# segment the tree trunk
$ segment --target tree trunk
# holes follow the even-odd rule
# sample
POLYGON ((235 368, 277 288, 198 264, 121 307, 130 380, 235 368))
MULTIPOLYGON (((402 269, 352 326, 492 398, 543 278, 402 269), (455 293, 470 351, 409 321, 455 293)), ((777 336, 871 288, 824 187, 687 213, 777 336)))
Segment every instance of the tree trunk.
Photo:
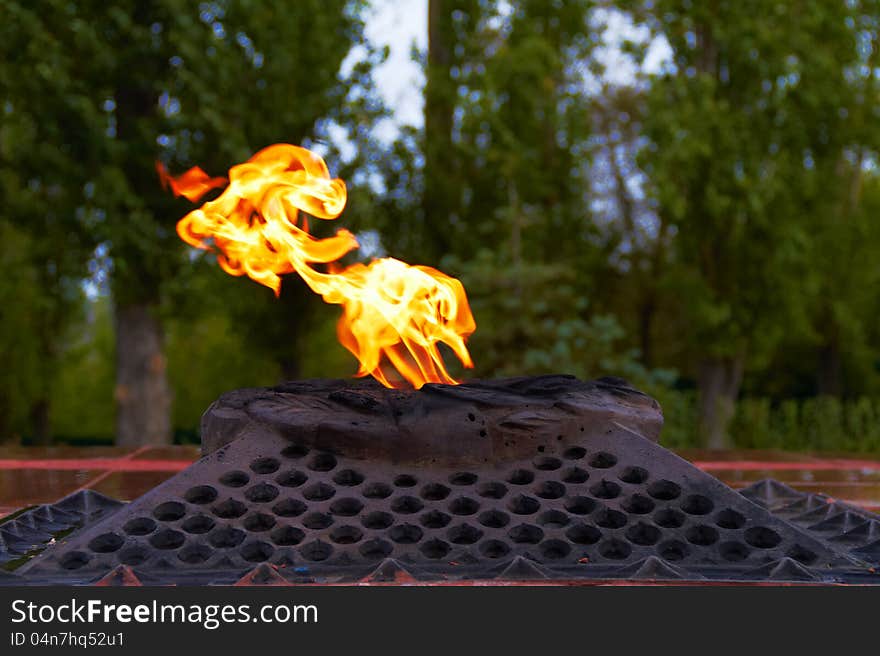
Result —
POLYGON ((728 428, 734 413, 736 401, 741 383, 744 357, 739 356, 726 358, 708 358, 701 364, 698 377, 699 397, 699 432, 702 443, 707 447, 713 449, 722 449, 730 447, 728 428))
POLYGON ((642 364, 649 369, 653 367, 653 323, 656 310, 656 304, 652 290, 648 289, 645 293, 638 307, 638 330, 642 364))
POLYGON ((455 38, 452 15, 455 3, 447 0, 429 0, 428 15, 428 46, 424 114, 425 155, 424 184, 422 203, 425 237, 424 247, 432 248, 431 256, 437 258, 446 253, 451 243, 450 219, 454 206, 453 202, 455 191, 452 140, 453 117, 455 105, 455 88, 450 72, 455 44, 455 38))
POLYGON ((115 394, 117 406, 116 427, 117 444, 126 446, 145 445, 162 445, 171 443, 170 407, 171 394, 166 375, 166 361, 164 353, 164 334, 160 323, 154 315, 154 307, 149 304, 116 305, 114 309, 116 340, 116 387, 115 394))
POLYGON ((50 418, 50 402, 48 398, 40 398, 31 405, 31 424, 33 432, 33 443, 36 445, 49 445, 52 441, 51 437, 50 418))
POLYGON ((840 349, 837 339, 832 337, 819 349, 819 368, 817 384, 819 394, 823 395, 840 396, 842 391, 841 376, 842 365, 840 349))

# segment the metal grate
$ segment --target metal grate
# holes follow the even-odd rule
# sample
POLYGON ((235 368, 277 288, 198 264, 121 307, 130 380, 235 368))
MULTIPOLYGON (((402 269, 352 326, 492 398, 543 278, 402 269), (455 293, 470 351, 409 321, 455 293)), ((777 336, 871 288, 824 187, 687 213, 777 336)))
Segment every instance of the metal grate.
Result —
POLYGON ((666 450, 626 429, 611 427, 605 435, 574 445, 571 435, 537 447, 532 458, 466 469, 360 460, 296 443, 269 432, 232 442, 105 520, 84 530, 19 570, 27 577, 65 576, 88 581, 121 565, 156 576, 233 579, 264 562, 275 566, 288 577, 308 577, 314 580, 355 580, 382 565, 391 571, 405 570, 419 578, 595 578, 614 577, 823 580, 869 573, 857 554, 844 555, 826 542, 777 517, 666 450))
POLYGON ((880 516, 865 510, 821 494, 801 492, 777 481, 763 480, 741 490, 741 494, 768 509, 774 514, 803 529, 833 549, 872 564, 880 564, 880 516))

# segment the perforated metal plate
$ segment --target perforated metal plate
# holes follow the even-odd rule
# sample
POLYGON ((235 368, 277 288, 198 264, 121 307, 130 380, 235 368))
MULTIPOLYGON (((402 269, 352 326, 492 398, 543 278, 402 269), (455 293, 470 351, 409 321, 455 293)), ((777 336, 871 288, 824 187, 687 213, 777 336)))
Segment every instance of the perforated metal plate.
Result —
POLYGON ((0 524, 0 565, 31 555, 41 550, 53 539, 68 535, 71 531, 87 526, 107 517, 124 504, 121 502, 91 490, 82 490, 71 494, 54 504, 42 505, 24 512, 0 524))
POLYGON ((840 501, 823 494, 805 493, 773 480, 763 480, 741 490, 741 494, 766 508, 776 515, 801 528, 835 550, 876 565, 880 565, 880 516, 858 507, 840 501))
POLYGON ((268 431, 250 434, 227 445, 111 516, 56 545, 18 571, 28 581, 90 582, 123 565, 149 580, 182 583, 231 583, 250 575, 251 582, 312 581, 396 580, 403 575, 417 580, 626 578, 877 582, 866 561, 854 554, 844 555, 813 535, 779 518, 656 444, 622 427, 610 425, 605 434, 578 444, 578 430, 536 447, 533 457, 463 469, 422 464, 366 461, 297 443, 268 431))

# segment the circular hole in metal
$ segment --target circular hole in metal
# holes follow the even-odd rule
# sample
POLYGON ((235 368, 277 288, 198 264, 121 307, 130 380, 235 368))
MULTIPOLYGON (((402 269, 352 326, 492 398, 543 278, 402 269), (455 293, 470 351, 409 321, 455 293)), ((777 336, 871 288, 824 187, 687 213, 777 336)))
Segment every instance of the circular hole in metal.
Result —
POLYGON ((649 546, 657 543, 661 536, 661 531, 655 526, 640 521, 628 528, 626 532, 626 538, 635 544, 645 546, 649 546))
POLYGON ((262 503, 274 500, 279 494, 278 488, 268 483, 259 483, 247 489, 244 494, 249 501, 256 503, 262 503))
POLYGON ((449 553, 451 549, 450 545, 442 540, 436 538, 427 541, 422 544, 419 549, 422 554, 427 558, 432 559, 439 559, 444 557, 449 553))
POLYGON ((593 526, 582 523, 577 523, 566 530, 566 537, 573 543, 585 545, 594 544, 601 539, 602 535, 600 530, 593 526))
POLYGON ((240 553, 243 559, 249 562, 263 562, 269 559, 274 554, 274 547, 269 543, 262 541, 254 541, 246 544, 241 547, 240 553))
POLYGON ((341 498, 334 501, 330 506, 330 512, 335 515, 347 517, 353 516, 360 513, 364 506, 362 502, 354 498, 341 498))
POLYGON ((338 544, 354 544, 362 539, 363 533, 358 527, 350 525, 342 525, 334 528, 330 534, 330 540, 338 544))
POLYGON ((219 482, 225 486, 235 488, 242 487, 250 481, 250 477, 246 472, 239 470, 234 470, 225 473, 219 477, 219 482))
POLYGON ((182 532, 171 529, 163 529, 152 535, 149 539, 150 544, 156 549, 165 550, 170 550, 179 548, 185 542, 185 537, 182 532))
POLYGON ((675 509, 668 508, 659 510, 653 517, 655 524, 664 528, 677 528, 683 525, 685 521, 685 514, 675 509))
POLYGON ((390 496, 393 492, 392 488, 387 484, 379 482, 375 482, 368 485, 363 489, 362 493, 364 497, 372 499, 384 499, 390 496))
POLYGON ((422 515, 420 519, 421 524, 427 528, 435 529, 447 526, 452 519, 450 515, 438 510, 433 510, 422 515))
POLYGON ((304 498, 310 501, 324 501, 329 499, 335 495, 335 489, 331 486, 320 482, 310 486, 304 490, 302 494, 304 498))
POLYGON ((301 556, 307 560, 315 562, 323 561, 330 557, 333 552, 333 546, 320 540, 316 540, 299 547, 299 552, 301 556))
POLYGON ((71 551, 62 557, 59 563, 62 568, 68 570, 74 570, 79 569, 86 565, 92 558, 88 553, 81 551, 71 551))
POLYGON ((700 524, 691 527, 687 530, 685 536, 688 541, 692 544, 700 546, 708 546, 717 542, 719 538, 719 531, 713 527, 706 525, 700 524))
POLYGON ((188 489, 184 495, 185 500, 196 505, 202 505, 210 503, 216 500, 218 493, 216 489, 209 485, 199 485, 188 489))
POLYGON ((535 459, 534 464, 535 468, 542 471, 551 471, 559 469, 562 465, 562 461, 556 457, 548 456, 544 456, 535 459))
POLYGON ((576 496, 566 499, 564 506, 568 512, 578 515, 585 515, 590 513, 596 508, 597 504, 594 500, 584 496, 576 496))
POLYGON ((304 445, 296 444, 291 445, 286 447, 281 451, 281 455, 286 458, 293 459, 298 459, 303 457, 309 453, 310 449, 304 445))
POLYGON ((566 489, 564 485, 555 481, 544 481, 538 485, 534 491, 537 496, 544 499, 558 499, 565 495, 566 489))
POLYGON ((467 497, 458 497, 449 504, 449 508, 450 512, 456 515, 463 516, 471 515, 477 512, 479 508, 479 503, 474 499, 467 497))
POLYGON ((392 525, 393 521, 393 516, 389 513, 381 511, 372 511, 362 518, 362 523, 366 528, 376 530, 385 529, 392 525))
POLYGON ((558 510, 547 510, 538 517, 538 523, 549 529, 557 528, 561 528, 565 526, 569 523, 570 519, 568 515, 558 510))
POLYGON ((591 457, 589 461, 589 465, 594 468, 601 469, 605 469, 610 468, 617 464, 618 459, 615 455, 605 452, 598 452, 591 457))
POLYGON ((543 558, 551 560, 556 560, 564 558, 570 554, 571 550, 571 546, 564 541, 557 539, 550 539, 541 543, 538 548, 543 558))
POLYGON ((246 535, 244 531, 228 526, 224 526, 213 531, 208 538, 209 543, 216 548, 221 549, 235 548, 242 543, 246 535))
POLYGON ((520 494, 511 499, 507 506, 509 510, 515 514, 522 515, 528 515, 537 512, 540 508, 540 503, 535 498, 520 494))
POLYGON ((424 506, 423 502, 416 497, 408 495, 403 495, 392 500, 391 505, 392 511, 401 514, 412 514, 421 510, 424 506))
POLYGON ((503 557, 509 553, 511 549, 509 545, 502 541, 494 539, 490 539, 480 543, 479 548, 480 553, 486 558, 495 559, 503 557))
POLYGON ((445 499, 450 493, 451 489, 445 485, 438 483, 431 483, 424 486, 421 491, 421 496, 425 499, 431 501, 437 501, 445 499))
POLYGON ((295 527, 289 526, 279 526, 270 533, 270 538, 276 545, 283 546, 291 546, 299 544, 305 538, 305 533, 301 530, 295 527))
POLYGON ((364 475, 357 471, 352 469, 342 469, 333 476, 333 481, 338 485, 348 487, 356 486, 362 483, 365 479, 364 475))
POLYGON ((284 487, 294 488, 302 485, 308 480, 308 476, 304 473, 298 470, 291 469, 281 473, 275 478, 276 483, 284 487))
POLYGON ((593 496, 603 499, 613 499, 620 495, 622 487, 614 482, 603 479, 591 486, 590 491, 593 496))
POLYGON ((174 501, 169 501, 161 504, 156 507, 153 512, 154 517, 160 521, 167 522, 171 522, 179 520, 185 515, 186 507, 182 503, 174 501))
POLYGON ((642 467, 632 466, 627 466, 621 473, 619 477, 623 482, 630 484, 642 484, 648 479, 649 475, 648 471, 642 467))
POLYGON ((388 535, 394 542, 402 544, 413 544, 418 542, 423 537, 423 532, 421 528, 412 524, 398 524, 391 528, 388 535))
POLYGON ((307 511, 307 506, 300 500, 287 498, 277 503, 272 508, 272 512, 276 515, 282 517, 296 517, 307 511))
POLYGON ((249 468, 255 473, 261 475, 270 474, 276 472, 280 467, 280 461, 275 458, 269 457, 261 457, 252 461, 249 468))
POLYGON ((241 502, 231 498, 215 505, 212 509, 213 514, 224 519, 231 519, 241 517, 247 511, 247 507, 241 502))
POLYGON ((585 448, 579 446, 575 446, 567 449, 564 451, 563 456, 564 458, 573 460, 582 459, 585 457, 587 452, 585 448))
POLYGON ((745 560, 749 556, 750 550, 746 545, 737 541, 727 541, 729 542, 724 542, 719 545, 719 552, 724 559, 733 562, 737 562, 745 560))
POLYGON ((366 541, 360 546, 358 550, 362 557, 371 560, 378 560, 386 557, 393 551, 393 545, 389 542, 380 538, 375 538, 366 541))
POLYGON ((613 560, 623 560, 630 556, 632 549, 630 545, 626 542, 615 538, 612 538, 601 542, 598 548, 599 554, 606 558, 613 560))
POLYGON ((746 519, 744 515, 733 509, 725 509, 716 514, 716 524, 723 529, 738 529, 744 526, 746 519))
POLYGON ((597 526, 604 528, 622 528, 627 522, 627 518, 625 514, 619 511, 605 508, 596 514, 594 518, 594 521, 597 526))
POLYGON ((324 472, 330 471, 336 467, 337 463, 337 459, 333 454, 326 452, 320 452, 313 455, 307 464, 307 467, 313 471, 324 472))
POLYGON ((498 510, 492 510, 481 513, 478 519, 479 523, 490 528, 501 528, 505 526, 509 523, 510 519, 509 515, 498 510))
POLYGON ((208 532, 214 528, 215 522, 212 518, 206 515, 200 514, 187 518, 181 525, 181 529, 186 532, 192 534, 203 534, 208 532))
POLYGON ((795 560, 805 565, 810 565, 815 562, 817 558, 817 554, 809 549, 799 544, 795 544, 787 551, 786 556, 795 560))
POLYGON ((479 486, 477 492, 481 497, 495 499, 501 499, 506 495, 508 488, 503 484, 499 482, 488 482, 479 486))
POLYGON ((761 526, 746 529, 744 535, 745 539, 748 544, 754 547, 762 549, 768 549, 776 547, 781 541, 781 536, 775 531, 769 528, 761 526))
POLYGON ((144 563, 149 557, 149 551, 143 546, 138 545, 127 548, 120 552, 118 557, 121 564, 131 566, 138 566, 144 563))
POLYGON ((88 547, 91 551, 98 553, 109 553, 117 551, 124 544, 124 539, 115 533, 109 532, 97 536, 89 542, 88 547))
POLYGON ((449 476, 449 481, 452 485, 459 486, 467 486, 475 484, 479 478, 476 474, 469 472, 457 472, 449 476))
POLYGON ((256 532, 263 532, 269 530, 275 526, 276 520, 274 516, 266 513, 261 513, 257 512, 249 515, 243 520, 243 526, 247 531, 256 532))
POLYGON ((153 519, 145 517, 137 517, 129 520, 124 524, 123 529, 127 534, 137 536, 147 535, 151 533, 156 529, 157 525, 153 519))
POLYGON ((647 514, 654 510, 655 504, 649 497, 639 494, 634 494, 621 503, 621 507, 627 512, 633 514, 647 514))
POLYGON ((544 536, 544 531, 538 526, 523 523, 513 527, 508 532, 508 536, 514 543, 536 544, 542 540, 544 536))
POLYGON ((589 477, 589 473, 585 470, 579 467, 572 467, 563 472, 562 477, 563 482, 570 484, 580 484, 586 482, 589 477))
POLYGON ((647 486, 647 493, 656 500, 672 500, 680 496, 681 492, 680 486, 669 480, 662 479, 654 481, 647 486))
POLYGON ((407 474, 402 474, 395 477, 393 483, 397 487, 413 487, 417 484, 417 480, 414 476, 407 474))
POLYGON ((661 559, 673 562, 683 560, 689 553, 689 549, 685 543, 678 540, 671 540, 660 543, 657 548, 657 552, 661 559))
POLYGON ((681 505, 682 510, 687 513, 693 515, 705 515, 711 512, 714 507, 713 503, 709 498, 702 495, 694 494, 695 495, 690 495, 684 499, 681 505))
POLYGON ((451 543, 458 544, 463 544, 465 545, 477 543, 483 536, 483 531, 475 527, 465 523, 453 527, 448 530, 447 535, 451 543))
POLYGON ((302 525, 308 529, 319 530, 329 527, 334 521, 332 517, 328 514, 320 512, 312 512, 305 516, 302 521, 302 525))
POLYGON ((524 469, 516 469, 511 473, 507 479, 507 482, 514 485, 527 485, 533 482, 535 477, 532 471, 524 469))
POLYGON ((197 544, 194 544, 185 546, 178 554, 178 558, 183 562, 190 565, 202 563, 209 559, 213 552, 207 545, 197 544))

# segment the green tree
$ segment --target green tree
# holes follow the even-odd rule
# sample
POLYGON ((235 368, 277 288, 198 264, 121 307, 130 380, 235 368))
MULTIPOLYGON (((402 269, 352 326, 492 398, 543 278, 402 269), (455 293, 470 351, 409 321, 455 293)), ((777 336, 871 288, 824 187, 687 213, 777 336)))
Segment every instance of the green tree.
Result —
POLYGON ((858 3, 799 2, 797 12, 785 3, 713 1, 698 4, 673 0, 638 4, 637 15, 667 40, 674 54, 670 65, 652 77, 643 129, 651 145, 643 150, 642 163, 651 181, 659 212, 676 232, 671 280, 677 290, 700 390, 700 432, 708 446, 723 447, 746 365, 764 363, 783 335, 806 325, 807 294, 803 288, 812 240, 804 215, 807 208, 805 181, 811 161, 827 148, 841 122, 838 108, 850 91, 846 70, 856 55, 855 32, 848 23, 858 3))
POLYGON ((87 274, 87 262, 96 242, 88 230, 95 217, 87 209, 90 176, 81 163, 89 157, 98 126, 94 123, 98 110, 83 100, 86 85, 77 78, 77 65, 53 33, 64 26, 64 17, 47 11, 48 29, 19 3, 0 1, 0 53, 0 100, 0 221, 3 225, 5 268, 9 293, 2 304, 2 349, 11 357, 4 359, 13 389, 3 395, 14 407, 2 412, 5 421, 26 413, 29 425, 18 424, 17 433, 31 435, 39 444, 50 441, 51 401, 54 395, 54 374, 62 357, 64 336, 77 316, 82 296, 78 281, 87 274))
MULTIPOLYGON (((219 174, 265 145, 280 141, 298 143, 321 135, 321 121, 332 120, 349 93, 339 71, 346 56, 363 38, 361 14, 366 4, 355 0, 302 0, 281 16, 273 4, 248 0, 195 3, 178 0, 122 2, 99 5, 48 0, 39 4, 3 0, 3 60, 8 64, 4 79, 21 76, 22 70, 35 71, 28 84, 12 84, 9 102, 22 121, 51 127, 43 165, 64 192, 74 197, 87 189, 91 234, 107 246, 111 262, 116 362, 117 437, 122 444, 167 442, 172 432, 161 304, 186 259, 173 225, 190 207, 161 190, 153 166, 157 156, 175 169, 196 164, 219 174), (31 103, 44 94, 61 99, 56 103, 31 103)), ((354 74, 364 76, 364 67, 355 67, 354 74)), ((72 213, 74 203, 67 203, 63 211, 72 213)))

